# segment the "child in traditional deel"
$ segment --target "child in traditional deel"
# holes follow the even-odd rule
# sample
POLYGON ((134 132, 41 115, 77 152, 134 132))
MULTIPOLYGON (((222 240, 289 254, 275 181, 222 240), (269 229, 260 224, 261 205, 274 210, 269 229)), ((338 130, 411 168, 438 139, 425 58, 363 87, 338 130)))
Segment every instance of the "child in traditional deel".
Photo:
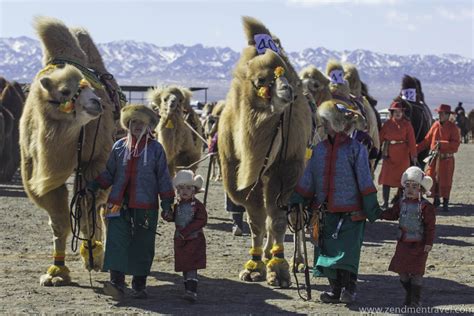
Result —
POLYGON ((161 144, 154 139, 152 132, 158 122, 158 117, 151 109, 143 105, 127 105, 121 111, 121 125, 127 132, 127 137, 120 139, 114 144, 105 169, 96 179, 86 186, 95 193, 100 187, 105 190, 111 186, 105 217, 107 222, 107 235, 103 271, 110 271, 110 281, 104 282, 104 293, 118 299, 123 298, 125 287, 125 275, 133 275, 132 284, 132 297, 137 298, 147 298, 146 279, 150 272, 155 252, 155 240, 158 217, 159 195, 163 211, 169 212, 174 201, 174 192, 171 179, 169 174, 165 152, 161 144))
POLYGON ((172 181, 177 193, 177 204, 175 204, 172 212, 163 212, 162 217, 167 221, 174 221, 176 229, 174 236, 175 271, 183 273, 185 291, 184 298, 194 303, 197 299, 198 274, 197 269, 206 269, 206 242, 203 229, 207 222, 207 213, 204 206, 195 196, 196 193, 202 192, 203 179, 200 175, 196 175, 190 170, 180 170, 172 181))
POLYGON ((392 220, 399 220, 399 227, 398 240, 395 253, 390 263, 389 270, 399 274, 401 283, 406 292, 404 306, 416 307, 420 306, 420 301, 422 285, 422 276, 424 275, 426 263, 428 255, 432 248, 435 232, 435 207, 427 200, 423 198, 423 194, 428 194, 433 182, 432 178, 428 176, 418 167, 412 166, 405 171, 402 176, 401 182, 403 189, 403 196, 393 207, 388 209, 381 214, 381 219, 392 220))

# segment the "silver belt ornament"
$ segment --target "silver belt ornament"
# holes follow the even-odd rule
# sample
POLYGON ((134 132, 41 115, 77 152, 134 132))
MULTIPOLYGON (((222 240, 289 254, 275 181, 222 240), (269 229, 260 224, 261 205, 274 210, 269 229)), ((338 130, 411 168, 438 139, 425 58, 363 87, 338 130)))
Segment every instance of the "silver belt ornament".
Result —
POLYGON ((336 240, 338 237, 338 235, 344 220, 344 218, 340 218, 338 222, 336 230, 332 235, 331 237, 336 240))

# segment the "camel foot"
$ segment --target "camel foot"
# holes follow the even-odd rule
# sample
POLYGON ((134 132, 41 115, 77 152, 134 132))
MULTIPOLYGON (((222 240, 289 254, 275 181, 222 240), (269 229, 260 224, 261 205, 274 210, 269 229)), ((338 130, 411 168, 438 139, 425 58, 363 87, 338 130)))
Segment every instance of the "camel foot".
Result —
POLYGON ((92 268, 90 265, 89 258, 89 250, 87 245, 87 241, 83 241, 80 248, 80 254, 84 264, 84 267, 89 271, 93 270, 96 271, 101 271, 103 263, 104 257, 104 250, 102 242, 98 241, 94 241, 93 243, 92 250, 93 260, 93 264, 92 268))
POLYGON ((41 276, 40 279, 40 285, 43 286, 61 286, 71 284, 70 271, 66 266, 63 266, 51 265, 48 269, 47 273, 41 276))
POLYGON ((265 280, 266 275, 265 264, 260 260, 249 260, 244 266, 244 270, 240 271, 239 277, 242 281, 253 282, 260 282, 265 280))
POLYGON ((290 259, 290 261, 289 265, 292 271, 295 272, 299 273, 303 273, 305 269, 305 266, 303 258, 294 258, 294 257, 290 259))
POLYGON ((268 262, 267 267, 267 283, 271 286, 284 288, 288 288, 291 283, 289 269, 289 265, 286 259, 282 258, 274 257, 268 262))

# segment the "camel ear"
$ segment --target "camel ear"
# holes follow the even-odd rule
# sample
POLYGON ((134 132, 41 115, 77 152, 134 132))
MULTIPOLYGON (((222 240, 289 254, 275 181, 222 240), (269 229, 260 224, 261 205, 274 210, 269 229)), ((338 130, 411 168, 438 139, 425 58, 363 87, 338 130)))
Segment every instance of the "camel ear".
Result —
POLYGON ((53 89, 53 81, 48 77, 44 77, 40 79, 40 82, 43 88, 49 92, 53 89))

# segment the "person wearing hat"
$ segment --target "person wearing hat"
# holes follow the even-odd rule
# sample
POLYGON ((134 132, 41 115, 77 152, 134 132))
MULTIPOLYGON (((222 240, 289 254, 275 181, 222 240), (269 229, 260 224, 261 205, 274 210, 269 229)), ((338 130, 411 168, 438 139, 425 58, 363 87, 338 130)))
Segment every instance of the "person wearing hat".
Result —
POLYGON ((379 184, 383 186, 383 203, 382 208, 387 208, 389 201, 391 187, 400 188, 401 186, 400 180, 403 173, 410 165, 410 162, 415 165, 417 158, 416 143, 414 131, 410 121, 404 116, 404 110, 402 101, 395 99, 390 106, 389 110, 391 114, 391 118, 384 123, 380 132, 380 140, 382 144, 382 156, 383 160, 382 167, 379 177, 379 184))
POLYGON ((182 170, 178 172, 173 180, 173 185, 177 191, 178 201, 172 212, 163 212, 162 217, 167 221, 174 221, 176 228, 174 238, 175 271, 183 273, 185 292, 184 298, 192 302, 197 301, 197 292, 198 278, 197 269, 206 269, 206 242, 203 229, 207 222, 207 213, 205 207, 199 200, 195 198, 195 194, 202 192, 203 179, 200 175, 196 175, 190 170, 182 170))
POLYGON ((392 220, 399 220, 399 224, 398 241, 394 255, 389 266, 389 270, 399 274, 401 283, 406 292, 404 306, 419 306, 422 286, 422 277, 424 273, 428 254, 432 248, 435 232, 435 207, 427 200, 423 198, 423 193, 429 193, 433 183, 432 177, 427 176, 419 167, 411 166, 402 174, 401 181, 403 188, 403 194, 401 199, 395 203, 393 207, 388 209, 381 214, 381 219, 392 220))
POLYGON ((143 105, 127 105, 121 111, 120 123, 127 132, 127 136, 119 140, 114 144, 104 171, 93 181, 86 186, 95 193, 100 188, 105 190, 111 187, 105 215, 107 222, 107 238, 103 270, 110 271, 110 282, 104 283, 104 293, 116 299, 121 299, 124 293, 125 283, 125 275, 133 275, 132 284, 132 296, 136 298, 147 298, 146 279, 150 272, 155 250, 155 239, 158 217, 158 205, 160 197, 163 211, 169 211, 174 201, 174 191, 168 170, 166 156, 162 145, 154 139, 152 132, 158 122, 158 117, 151 109, 143 105))
MULTIPOLYGON (((319 235, 319 248, 315 250, 314 275, 328 277, 331 290, 320 295, 321 301, 325 303, 350 303, 355 301, 358 269, 366 219, 373 221, 378 218, 381 211, 377 200, 376 191, 371 175, 367 150, 364 145, 348 136, 360 112, 350 105, 340 100, 332 99, 321 104, 318 108, 318 113, 322 119, 328 138, 317 144, 313 150, 312 155, 290 199, 290 204, 304 204, 309 200, 313 209, 318 209, 323 216, 321 225, 323 230, 319 235)), ((314 212, 313 217, 318 213, 314 212)))
POLYGON ((458 150, 461 140, 460 132, 455 123, 449 121, 449 116, 453 113, 450 105, 442 104, 435 110, 439 115, 439 120, 435 122, 423 140, 417 146, 417 151, 420 152, 428 148, 430 149, 430 154, 426 172, 434 181, 434 186, 432 194, 434 198, 434 204, 436 208, 440 205, 440 198, 443 198, 443 211, 448 211, 449 198, 452 185, 455 165, 454 155, 458 150))

